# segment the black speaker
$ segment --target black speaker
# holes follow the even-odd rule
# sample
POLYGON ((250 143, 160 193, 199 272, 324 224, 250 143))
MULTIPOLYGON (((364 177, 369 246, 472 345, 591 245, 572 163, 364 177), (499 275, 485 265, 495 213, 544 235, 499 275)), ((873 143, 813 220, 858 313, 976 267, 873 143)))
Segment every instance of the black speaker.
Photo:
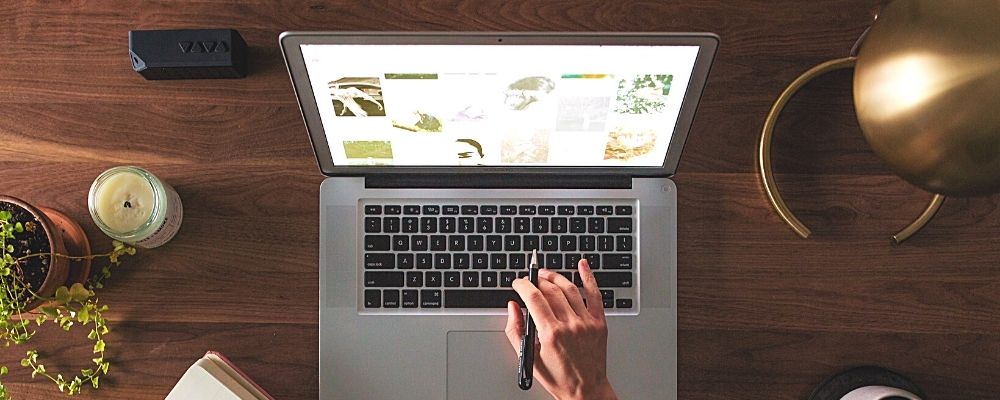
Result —
POLYGON ((241 78, 247 76, 247 47, 245 41, 237 31, 232 29, 189 29, 185 30, 138 30, 129 32, 129 49, 133 69, 148 80, 187 79, 224 79, 241 78))

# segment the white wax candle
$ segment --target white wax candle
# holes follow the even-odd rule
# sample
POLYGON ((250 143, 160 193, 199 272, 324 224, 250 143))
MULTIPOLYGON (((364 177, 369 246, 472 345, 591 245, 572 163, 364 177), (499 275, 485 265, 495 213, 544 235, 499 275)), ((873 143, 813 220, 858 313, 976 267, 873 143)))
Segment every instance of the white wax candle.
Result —
POLYGON ((97 188, 95 195, 96 214, 107 227, 119 233, 125 233, 134 231, 149 221, 155 202, 154 192, 148 180, 138 174, 128 173, 120 173, 110 177, 97 188))

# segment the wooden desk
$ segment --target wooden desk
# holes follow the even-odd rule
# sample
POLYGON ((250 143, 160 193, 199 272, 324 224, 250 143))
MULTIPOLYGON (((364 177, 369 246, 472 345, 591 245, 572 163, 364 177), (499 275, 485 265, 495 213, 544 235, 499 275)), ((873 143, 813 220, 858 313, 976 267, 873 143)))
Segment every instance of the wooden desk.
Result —
MULTIPOLYGON (((891 246, 888 236, 920 211, 928 196, 896 179, 868 149, 857 128, 851 104, 849 73, 838 73, 809 85, 789 107, 778 128, 774 154, 779 181, 792 208, 817 232, 812 240, 799 240, 771 211, 757 181, 753 161, 756 139, 772 99, 799 73, 820 61, 845 55, 871 19, 876 0, 788 1, 557 1, 397 2, 246 1, 142 2, 105 0, 62 2, 8 0, 0 4, 0 192, 65 211, 82 223, 99 250, 110 246, 86 213, 86 194, 93 177, 110 166, 133 163, 148 168, 176 187, 186 206, 181 234, 167 246, 129 258, 100 296, 110 305, 112 376, 83 398, 162 399, 183 371, 207 350, 221 350, 280 399, 317 399, 318 188, 321 181, 276 42, 282 30, 448 30, 715 31, 724 39, 679 169, 679 390, 681 399, 802 399, 823 378, 848 366, 880 363, 913 377, 933 399, 988 399, 1000 394, 1000 272, 995 235, 1000 226, 997 197, 948 201, 929 227, 903 246, 891 246), (228 26, 240 30, 251 47, 252 75, 244 80, 148 82, 131 71, 126 49, 127 30, 228 26)), ((82 332, 77 341, 49 333, 35 341, 56 364, 80 369, 90 357, 82 332)), ((10 347, 0 358, 16 372, 5 380, 18 399, 53 398, 52 384, 30 380, 17 363, 23 349, 10 347)))

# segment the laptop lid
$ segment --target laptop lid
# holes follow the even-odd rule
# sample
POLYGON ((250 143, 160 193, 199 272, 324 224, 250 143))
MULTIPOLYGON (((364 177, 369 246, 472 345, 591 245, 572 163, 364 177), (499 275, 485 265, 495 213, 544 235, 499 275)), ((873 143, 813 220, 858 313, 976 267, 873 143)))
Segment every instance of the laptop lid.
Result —
POLYGON ((284 32, 279 40, 320 169, 327 176, 351 176, 384 173, 520 173, 619 174, 635 176, 673 176, 718 45, 718 36, 706 33, 389 33, 284 32))

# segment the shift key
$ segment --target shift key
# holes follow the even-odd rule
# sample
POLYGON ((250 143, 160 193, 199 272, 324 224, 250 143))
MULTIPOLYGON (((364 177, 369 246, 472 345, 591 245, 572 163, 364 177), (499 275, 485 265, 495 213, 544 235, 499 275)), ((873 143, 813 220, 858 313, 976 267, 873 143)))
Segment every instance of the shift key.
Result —
POLYGON ((597 283, 600 288, 618 288, 633 287, 633 277, 631 272, 594 272, 597 283))
POLYGON ((403 287, 404 280, 404 276, 402 272, 364 272, 364 283, 365 287, 403 287))

